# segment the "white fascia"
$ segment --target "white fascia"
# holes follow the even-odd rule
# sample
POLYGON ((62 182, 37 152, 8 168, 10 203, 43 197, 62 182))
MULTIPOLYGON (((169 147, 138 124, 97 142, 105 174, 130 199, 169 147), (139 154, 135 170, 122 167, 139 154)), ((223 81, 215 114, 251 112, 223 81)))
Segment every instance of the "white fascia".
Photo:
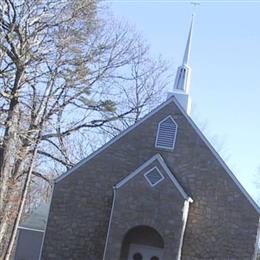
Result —
POLYGON ((183 222, 181 234, 180 242, 179 246, 177 259, 180 260, 181 258, 182 249, 183 243, 184 235, 186 228, 187 221, 188 217, 189 209, 189 205, 188 201, 186 201, 184 202, 183 211, 183 222))
POLYGON ((128 175, 115 185, 115 188, 118 189, 125 185, 126 183, 132 179, 152 163, 157 160, 165 172, 173 183, 184 199, 190 202, 193 202, 192 198, 189 197, 178 182, 176 178, 173 175, 165 163, 163 159, 160 154, 156 154, 151 158, 139 167, 133 172, 128 175))
POLYGON ((28 227, 18 226, 18 229, 23 230, 33 231, 36 232, 40 232, 44 233, 44 230, 31 228, 28 227))

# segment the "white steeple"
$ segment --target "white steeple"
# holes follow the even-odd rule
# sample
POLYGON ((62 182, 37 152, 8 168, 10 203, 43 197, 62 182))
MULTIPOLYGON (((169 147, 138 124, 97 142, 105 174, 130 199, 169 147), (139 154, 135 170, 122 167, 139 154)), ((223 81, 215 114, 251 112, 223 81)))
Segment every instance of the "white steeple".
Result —
POLYGON ((173 91, 174 92, 170 94, 170 96, 174 95, 179 102, 183 107, 188 114, 190 114, 191 108, 191 99, 189 95, 190 82, 191 74, 191 69, 189 65, 189 60, 191 49, 191 44, 193 28, 194 19, 194 15, 193 13, 192 17, 189 34, 183 59, 182 65, 178 67, 175 80, 173 91))
POLYGON ((183 59, 183 65, 188 65, 189 57, 190 57, 191 45, 192 36, 193 28, 194 15, 193 13, 192 18, 190 28, 189 34, 187 42, 185 51, 183 59))

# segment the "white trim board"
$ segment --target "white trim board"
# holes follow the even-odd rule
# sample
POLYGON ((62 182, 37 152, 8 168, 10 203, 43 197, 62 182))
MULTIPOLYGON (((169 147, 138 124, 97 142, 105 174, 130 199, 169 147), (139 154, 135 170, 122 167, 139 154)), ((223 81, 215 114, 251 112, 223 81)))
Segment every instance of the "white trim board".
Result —
POLYGON ((186 228, 187 221, 189 212, 189 204, 186 200, 184 203, 183 210, 183 218, 182 216, 183 222, 180 241, 178 252, 177 260, 181 260, 181 256, 183 243, 184 236, 186 228))
POLYGON ((157 160, 170 179, 176 187, 177 189, 186 201, 193 202, 192 198, 189 197, 178 182, 165 163, 163 159, 160 154, 157 154, 144 163, 133 172, 131 173, 116 184, 114 188, 119 189, 123 186, 129 181, 137 175, 143 170, 147 167, 152 163, 157 160))
POLYGON ((20 226, 18 226, 18 229, 22 230, 26 230, 31 231, 40 232, 44 233, 44 230, 37 229, 31 228, 20 226))
POLYGON ((162 108, 166 106, 177 99, 173 96, 153 110, 133 125, 123 131, 118 135, 102 146, 96 151, 91 154, 84 159, 82 160, 69 170, 61 175, 55 179, 55 183, 57 183, 72 173, 83 165, 88 161, 93 158, 114 143, 131 131, 140 125, 147 119, 154 115, 156 113, 162 108))

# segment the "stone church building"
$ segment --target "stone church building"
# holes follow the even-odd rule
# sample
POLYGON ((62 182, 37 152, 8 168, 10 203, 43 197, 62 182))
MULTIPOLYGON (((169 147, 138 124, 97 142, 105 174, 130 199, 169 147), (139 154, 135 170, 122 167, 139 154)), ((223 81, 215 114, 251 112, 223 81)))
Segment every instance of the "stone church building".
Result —
POLYGON ((165 102, 160 105, 138 122, 124 131, 56 180, 40 259, 49 260, 81 260, 171 260, 180 259, 191 260, 195 259, 242 260, 256 259, 260 211, 255 203, 189 116, 191 102, 189 92, 191 70, 188 64, 190 53, 192 30, 192 22, 182 65, 178 69, 173 91, 165 102))

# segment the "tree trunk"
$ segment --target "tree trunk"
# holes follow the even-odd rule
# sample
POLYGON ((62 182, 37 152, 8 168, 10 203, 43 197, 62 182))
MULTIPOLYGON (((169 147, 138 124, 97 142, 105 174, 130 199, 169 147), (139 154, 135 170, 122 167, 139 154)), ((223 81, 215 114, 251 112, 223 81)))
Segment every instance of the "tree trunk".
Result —
MULTIPOLYGON (((23 185, 23 181, 19 181, 15 180, 14 172, 19 163, 17 158, 18 152, 21 147, 21 144, 19 136, 19 123, 20 119, 19 102, 19 87, 23 74, 23 69, 17 67, 14 84, 10 96, 10 103, 8 111, 8 115, 6 121, 6 127, 4 135, 3 144, 3 155, 1 164, 0 177, 0 259, 3 259, 6 248, 14 222, 20 200, 19 192, 20 192, 23 185)), ((15 173, 21 175, 22 172, 15 173)), ((24 167, 18 167, 21 169, 24 167)))
POLYGON ((18 206, 20 201, 18 198, 18 194, 20 193, 20 188, 18 191, 17 188, 9 188, 9 193, 6 199, 8 199, 8 203, 5 204, 5 208, 4 209, 2 217, 1 215, 0 232, 0 260, 4 259, 4 256, 7 249, 8 243, 9 240, 11 235, 12 227, 14 225, 15 217, 17 214, 18 210, 18 206))
POLYGON ((7 202, 6 197, 8 193, 10 182, 12 176, 13 170, 16 160, 17 151, 17 147, 19 143, 18 130, 19 132, 19 87, 23 74, 23 69, 18 69, 17 67, 17 71, 15 77, 14 85, 11 94, 11 99, 8 111, 8 115, 6 121, 8 125, 5 130, 4 138, 3 143, 3 155, 1 168, 0 175, 0 218, 3 214, 3 211, 7 202))

